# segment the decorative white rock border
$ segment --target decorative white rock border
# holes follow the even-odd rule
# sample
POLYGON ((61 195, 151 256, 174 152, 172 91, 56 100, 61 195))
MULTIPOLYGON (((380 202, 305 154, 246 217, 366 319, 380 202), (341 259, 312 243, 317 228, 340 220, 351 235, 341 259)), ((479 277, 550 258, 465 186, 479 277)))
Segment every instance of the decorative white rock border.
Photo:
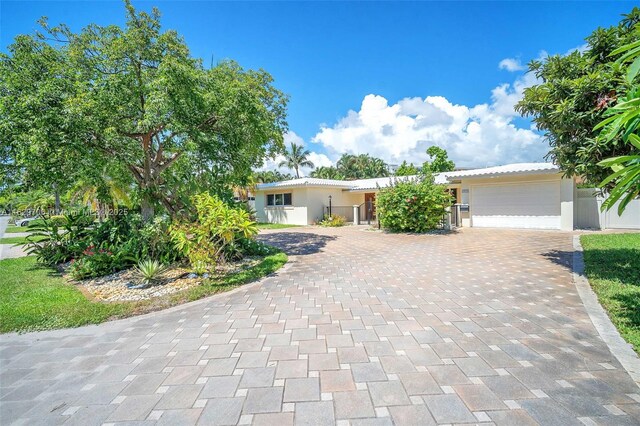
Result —
POLYGON ((607 345, 614 356, 615 356, 639 387, 640 385, 640 359, 630 344, 623 339, 611 321, 603 307, 600 304, 585 275, 584 268, 583 249, 581 245, 579 235, 573 235, 573 266, 572 270, 573 280, 583 304, 594 326, 601 337, 607 345))

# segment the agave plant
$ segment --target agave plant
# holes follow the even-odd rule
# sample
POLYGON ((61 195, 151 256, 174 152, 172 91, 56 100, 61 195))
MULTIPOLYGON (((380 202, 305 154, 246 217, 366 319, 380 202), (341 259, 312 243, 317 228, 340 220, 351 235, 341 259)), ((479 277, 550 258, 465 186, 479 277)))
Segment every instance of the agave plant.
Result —
POLYGON ((148 259, 139 262, 136 268, 136 272, 139 274, 143 281, 144 285, 149 285, 168 269, 168 267, 157 261, 148 259))

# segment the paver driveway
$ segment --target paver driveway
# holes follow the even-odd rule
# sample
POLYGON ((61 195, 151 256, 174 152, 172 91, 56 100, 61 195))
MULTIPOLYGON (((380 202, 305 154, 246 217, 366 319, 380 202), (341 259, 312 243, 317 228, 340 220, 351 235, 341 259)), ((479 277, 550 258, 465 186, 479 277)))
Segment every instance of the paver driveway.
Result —
POLYGON ((333 230, 308 228, 273 232, 261 237, 287 248, 293 261, 275 276, 235 292, 148 316, 73 330, 1 337, 1 424, 95 424, 128 422, 132 424, 270 424, 413 424, 493 422, 497 424, 638 424, 640 420, 640 391, 596 334, 570 279, 571 234, 556 232, 525 232, 468 229, 456 235, 440 236, 388 235, 352 228, 333 230))

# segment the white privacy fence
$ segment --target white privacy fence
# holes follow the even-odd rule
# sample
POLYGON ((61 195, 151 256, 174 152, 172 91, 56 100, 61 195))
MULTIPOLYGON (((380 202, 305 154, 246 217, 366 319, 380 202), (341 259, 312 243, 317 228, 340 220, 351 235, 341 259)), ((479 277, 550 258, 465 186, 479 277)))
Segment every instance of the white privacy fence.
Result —
POLYGON ((605 198, 597 195, 597 190, 590 188, 581 188, 577 190, 577 196, 575 200, 575 207, 574 211, 575 227, 581 229, 640 229, 640 199, 636 199, 630 202, 622 215, 618 215, 617 209, 618 203, 608 211, 602 212, 600 209, 605 198))

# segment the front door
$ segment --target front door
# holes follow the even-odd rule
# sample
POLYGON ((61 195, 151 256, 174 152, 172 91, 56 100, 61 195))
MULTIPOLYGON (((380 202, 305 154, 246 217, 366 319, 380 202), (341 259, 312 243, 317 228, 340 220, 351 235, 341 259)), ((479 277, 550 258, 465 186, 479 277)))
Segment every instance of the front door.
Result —
POLYGON ((375 220, 376 217, 375 213, 376 209, 375 200, 375 193, 365 193, 364 195, 365 201, 364 205, 365 209, 365 220, 372 221, 370 220, 375 220))

